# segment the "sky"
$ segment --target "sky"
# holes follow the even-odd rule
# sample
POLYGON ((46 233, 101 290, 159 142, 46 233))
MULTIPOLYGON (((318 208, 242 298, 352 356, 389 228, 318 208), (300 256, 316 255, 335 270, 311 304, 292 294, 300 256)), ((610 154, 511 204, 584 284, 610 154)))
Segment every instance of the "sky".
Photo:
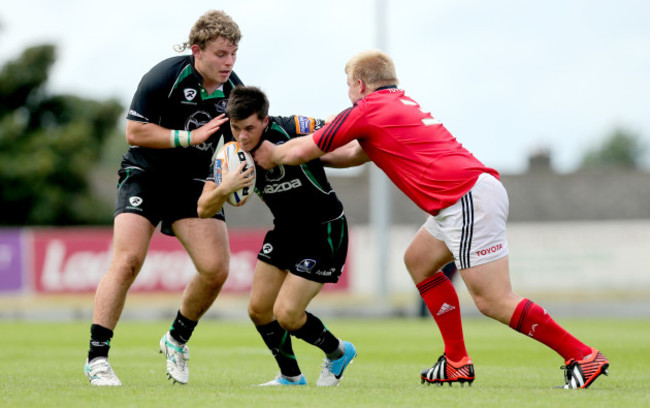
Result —
POLYGON ((246 84, 260 86, 269 96, 272 115, 301 114, 324 118, 349 107, 344 67, 349 58, 361 50, 381 48, 393 57, 401 87, 427 111, 439 118, 457 139, 485 164, 505 173, 525 172, 530 154, 541 149, 550 149, 553 167, 560 172, 574 171, 586 151, 596 147, 617 128, 637 134, 647 147, 645 162, 650 166, 650 2, 646 0, 548 0, 544 2, 513 0, 330 0, 326 2, 303 0, 242 0, 229 2, 194 0, 190 2, 153 1, 25 0, 0 6, 0 66, 19 56, 26 47, 45 43, 56 44, 58 57, 52 71, 48 91, 100 99, 117 98, 127 109, 141 76, 157 63, 176 54, 172 46, 186 41, 191 27, 201 14, 211 9, 224 9, 238 24, 243 34, 235 70, 246 84))

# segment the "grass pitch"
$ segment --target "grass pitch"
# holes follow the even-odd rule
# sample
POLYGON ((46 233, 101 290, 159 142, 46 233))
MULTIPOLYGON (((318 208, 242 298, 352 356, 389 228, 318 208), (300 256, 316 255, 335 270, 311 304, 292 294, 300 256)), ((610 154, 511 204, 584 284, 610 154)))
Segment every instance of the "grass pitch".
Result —
POLYGON ((301 388, 260 388, 252 385, 272 379, 278 372, 274 361, 252 324, 245 322, 206 320, 200 323, 191 341, 190 382, 187 386, 173 385, 165 379, 165 360, 158 352, 158 341, 169 325, 168 321, 144 322, 126 321, 119 324, 112 342, 111 363, 124 386, 112 388, 91 387, 82 372, 88 345, 89 322, 49 323, 0 321, 0 407, 262 407, 266 408, 333 407, 551 407, 555 406, 624 407, 650 407, 650 341, 650 320, 634 320, 558 319, 561 324, 579 338, 600 349, 610 360, 610 377, 601 376, 588 390, 560 390, 552 387, 563 383, 562 359, 549 349, 487 318, 466 319, 464 327, 467 345, 475 364, 477 378, 472 387, 441 387, 420 385, 419 371, 433 364, 442 351, 440 335, 432 319, 410 319, 378 320, 325 319, 325 323, 337 336, 353 342, 359 354, 338 388, 319 388, 315 386, 323 356, 321 351, 294 338, 294 348, 309 385, 301 388))

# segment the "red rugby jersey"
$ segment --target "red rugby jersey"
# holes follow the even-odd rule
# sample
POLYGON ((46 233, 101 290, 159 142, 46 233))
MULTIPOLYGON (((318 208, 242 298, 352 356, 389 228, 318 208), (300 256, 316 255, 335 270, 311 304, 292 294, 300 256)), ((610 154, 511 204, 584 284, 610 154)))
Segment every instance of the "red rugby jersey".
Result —
POLYGON ((354 106, 341 112, 332 123, 314 133, 313 140, 321 150, 328 152, 346 144, 356 138, 368 157, 412 200, 427 213, 435 215, 442 209, 452 205, 471 189, 480 174, 488 173, 498 178, 498 172, 485 166, 457 141, 444 126, 429 113, 422 110, 417 102, 405 95, 404 91, 395 87, 380 88, 356 102, 354 106))

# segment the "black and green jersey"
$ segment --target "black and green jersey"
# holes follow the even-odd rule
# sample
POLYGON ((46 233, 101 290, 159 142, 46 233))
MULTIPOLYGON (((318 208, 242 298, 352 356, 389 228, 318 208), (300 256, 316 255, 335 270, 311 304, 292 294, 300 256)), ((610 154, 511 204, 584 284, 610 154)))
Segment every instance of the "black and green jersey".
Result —
MULTIPOLYGON (((191 131, 203 125, 224 112, 230 92, 236 85, 243 84, 233 71, 227 83, 210 95, 202 86, 203 79, 194 66, 194 59, 192 55, 185 55, 163 60, 143 76, 135 93, 127 116, 128 120, 146 123, 152 123, 170 129, 191 131)), ((174 178, 204 178, 208 171, 212 157, 222 137, 227 141, 232 140, 230 128, 227 123, 219 131, 214 134, 203 144, 184 148, 154 149, 135 146, 130 146, 121 166, 132 166, 174 178)))
MULTIPOLYGON (((336 219, 342 215, 343 207, 329 183, 320 158, 298 166, 281 165, 269 170, 256 166, 256 190, 274 215, 274 225, 310 225, 319 224, 336 219)), ((324 121, 303 116, 292 116, 288 117, 270 117, 269 124, 261 139, 277 144, 281 144, 293 138, 303 136, 310 133, 324 125, 324 121)))

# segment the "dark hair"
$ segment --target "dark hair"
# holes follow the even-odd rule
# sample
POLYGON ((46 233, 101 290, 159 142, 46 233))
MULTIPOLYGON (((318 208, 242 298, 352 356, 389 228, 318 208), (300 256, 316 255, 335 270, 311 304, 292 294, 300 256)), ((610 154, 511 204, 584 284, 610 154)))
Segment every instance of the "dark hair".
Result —
POLYGON ((240 86, 234 88, 230 94, 226 109, 227 116, 232 120, 243 120, 254 114, 261 120, 265 119, 268 115, 269 103, 267 98, 263 91, 256 87, 252 86, 240 86))

